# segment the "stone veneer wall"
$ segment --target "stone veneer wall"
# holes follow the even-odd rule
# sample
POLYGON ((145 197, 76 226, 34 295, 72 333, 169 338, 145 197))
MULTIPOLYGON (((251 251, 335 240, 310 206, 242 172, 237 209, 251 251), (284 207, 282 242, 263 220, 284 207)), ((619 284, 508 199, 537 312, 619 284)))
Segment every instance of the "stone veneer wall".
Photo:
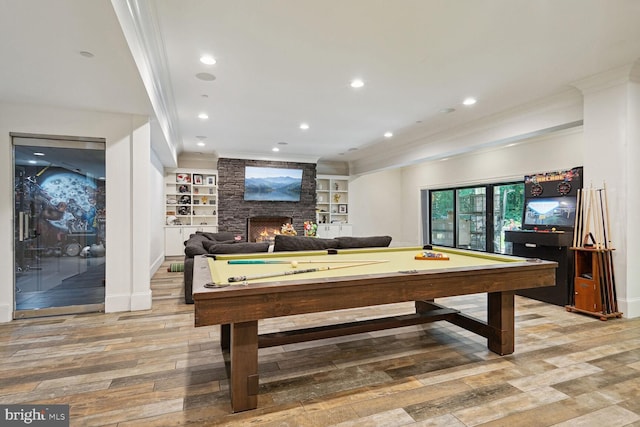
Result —
POLYGON ((308 221, 315 221, 316 195, 316 164, 303 163, 220 158, 218 162, 218 231, 227 231, 242 235, 246 239, 246 226, 247 218, 257 216, 285 216, 293 218, 293 225, 299 235, 303 235, 303 222, 308 221), (244 201, 244 180, 245 168, 247 166, 292 168, 303 169, 302 186, 300 201, 294 202, 244 201))

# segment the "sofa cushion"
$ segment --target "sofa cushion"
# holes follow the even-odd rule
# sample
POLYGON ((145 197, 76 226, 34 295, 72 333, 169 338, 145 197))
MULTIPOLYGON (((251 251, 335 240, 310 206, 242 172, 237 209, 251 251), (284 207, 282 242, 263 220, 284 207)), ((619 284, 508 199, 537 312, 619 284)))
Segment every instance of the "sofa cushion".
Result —
POLYGON ((221 241, 207 240, 202 242, 202 244, 207 253, 211 253, 210 250, 211 247, 216 245, 225 244, 237 244, 239 243, 233 240, 225 241, 221 241))
POLYGON ((213 254, 226 254, 249 253, 267 252, 269 248, 269 242, 244 242, 242 243, 223 243, 213 244, 209 246, 208 253, 213 254))
POLYGON ((274 243, 274 252, 287 251, 321 250, 325 249, 336 248, 338 247, 338 242, 334 239, 328 239, 299 236, 276 235, 274 243))
POLYGON ((192 237, 186 243, 184 254, 188 257, 193 257, 198 255, 207 254, 207 250, 203 247, 203 241, 197 240, 196 238, 195 242, 192 237))
POLYGON ((210 240, 215 241, 221 242, 226 241, 234 241, 235 237, 235 234, 231 232, 219 232, 215 233, 211 232, 198 232, 195 234, 201 235, 205 237, 210 240))
POLYGON ((388 247, 393 237, 387 236, 373 236, 363 237, 343 236, 334 238, 337 240, 339 249, 356 248, 379 247, 388 247))

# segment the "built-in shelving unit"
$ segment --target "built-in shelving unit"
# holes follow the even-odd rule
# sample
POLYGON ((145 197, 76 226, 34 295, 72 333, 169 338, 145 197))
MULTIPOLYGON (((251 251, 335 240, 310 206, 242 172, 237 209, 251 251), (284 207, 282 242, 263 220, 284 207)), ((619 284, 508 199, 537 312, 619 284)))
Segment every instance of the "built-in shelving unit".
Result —
POLYGON ((217 171, 202 169, 173 169, 165 171, 165 216, 166 220, 165 233, 165 256, 183 255, 184 251, 184 242, 189 236, 197 231, 203 231, 216 232, 218 223, 217 171))
POLYGON ((316 179, 316 220, 318 224, 318 237, 330 238, 338 236, 348 236, 352 235, 352 228, 349 222, 349 180, 347 176, 318 175, 316 179))

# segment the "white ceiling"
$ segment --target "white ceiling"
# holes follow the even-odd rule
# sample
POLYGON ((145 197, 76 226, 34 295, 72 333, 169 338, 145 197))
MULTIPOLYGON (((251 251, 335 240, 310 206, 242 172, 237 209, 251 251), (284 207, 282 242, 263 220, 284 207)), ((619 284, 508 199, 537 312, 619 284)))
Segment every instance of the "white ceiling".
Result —
POLYGON ((222 157, 267 158, 308 161, 351 161, 367 155, 368 149, 383 143, 393 149, 409 142, 409 135, 435 133, 565 90, 578 80, 640 59, 640 1, 636 0, 211 0, 113 0, 113 4, 107 0, 0 0, 0 103, 41 104, 104 111, 156 115, 159 122, 168 121, 174 133, 168 135, 179 151, 213 153, 222 157), (134 33, 153 48, 144 52, 150 61, 143 63, 139 51, 126 45, 134 33), (142 81, 149 74, 165 108, 149 100, 142 81), (115 15, 114 6, 142 16, 131 28, 115 15), (206 53, 213 55, 218 63, 210 66, 199 63, 199 56, 206 53), (364 79, 365 87, 355 90, 348 84, 355 77, 364 79), (460 103, 469 95, 478 98, 477 104, 467 108, 460 103), (203 72, 215 75, 215 81, 204 81, 194 77, 203 72), (93 52, 94 58, 81 57, 79 51, 93 52), (311 125, 307 131, 298 129, 301 121, 311 125), (205 147, 197 147, 198 136, 204 136, 205 147), (209 115, 208 121, 196 118, 201 111, 209 115), (388 130, 395 134, 390 140, 381 136, 388 130), (443 108, 455 108, 455 113, 440 113, 443 108), (277 146, 282 150, 275 155, 270 149, 277 146))

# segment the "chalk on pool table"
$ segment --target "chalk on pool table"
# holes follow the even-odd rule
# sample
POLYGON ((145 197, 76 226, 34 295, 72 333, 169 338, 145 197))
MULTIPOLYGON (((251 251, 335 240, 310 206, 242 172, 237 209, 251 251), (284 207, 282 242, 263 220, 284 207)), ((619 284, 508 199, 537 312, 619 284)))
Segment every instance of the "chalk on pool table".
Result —
POLYGON ((336 249, 328 249, 327 252, 327 254, 331 255, 335 255, 338 254, 338 250, 336 249))
POLYGON ((429 244, 427 244, 423 246, 423 250, 432 250, 433 248, 433 246, 429 244))

